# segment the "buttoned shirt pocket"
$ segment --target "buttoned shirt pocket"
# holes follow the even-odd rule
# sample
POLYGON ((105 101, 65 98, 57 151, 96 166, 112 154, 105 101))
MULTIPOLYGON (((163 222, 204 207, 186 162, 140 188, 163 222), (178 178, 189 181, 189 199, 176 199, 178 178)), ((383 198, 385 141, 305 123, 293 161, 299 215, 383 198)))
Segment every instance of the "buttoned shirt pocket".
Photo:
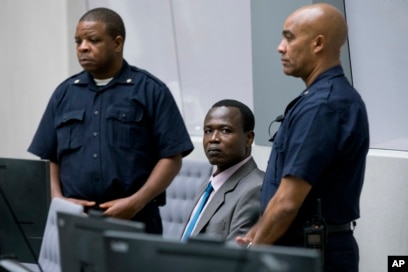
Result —
POLYGON ((143 121, 143 109, 138 107, 126 106, 118 106, 114 105, 107 109, 108 134, 107 137, 109 145, 116 147, 123 148, 136 148, 140 145, 146 144, 149 140, 147 136, 147 129, 143 121))
POLYGON ((84 116, 85 110, 76 110, 74 111, 66 112, 56 117, 55 122, 55 126, 57 135, 58 147, 57 151, 59 155, 64 151, 76 149, 82 146, 84 134, 84 130, 83 126, 84 116))

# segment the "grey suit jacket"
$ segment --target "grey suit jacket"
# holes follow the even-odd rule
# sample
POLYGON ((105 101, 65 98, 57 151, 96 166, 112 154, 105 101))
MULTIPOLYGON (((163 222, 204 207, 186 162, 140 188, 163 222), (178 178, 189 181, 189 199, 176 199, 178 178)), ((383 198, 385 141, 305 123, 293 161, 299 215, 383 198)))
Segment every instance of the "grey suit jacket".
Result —
MULTIPOLYGON (((210 237, 229 240, 241 235, 244 235, 257 220, 260 207, 260 192, 263 179, 265 173, 257 168, 256 162, 252 158, 235 172, 219 189, 207 205, 200 218, 192 235, 204 234, 210 237)), ((201 186, 194 200, 194 207, 203 193, 209 181, 205 181, 201 186)), ((186 227, 185 225, 183 233, 186 227)), ((189 219, 191 215, 191 210, 189 219)))

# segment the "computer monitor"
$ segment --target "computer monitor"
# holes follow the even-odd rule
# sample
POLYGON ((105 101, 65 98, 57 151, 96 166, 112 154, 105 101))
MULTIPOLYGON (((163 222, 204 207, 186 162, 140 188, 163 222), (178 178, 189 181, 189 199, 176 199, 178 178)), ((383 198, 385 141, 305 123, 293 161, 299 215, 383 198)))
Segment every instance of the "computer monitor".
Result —
POLYGON ((131 221, 105 217, 100 214, 91 216, 83 214, 84 215, 71 214, 59 212, 57 215, 58 232, 60 245, 61 272, 84 271, 84 272, 91 271, 105 272, 112 271, 121 271, 119 270, 106 270, 104 265, 103 232, 109 230, 125 231, 133 233, 140 233, 145 231, 145 227, 143 223, 135 222, 131 221))
POLYGON ((50 182, 49 161, 43 160, 38 160, 14 158, 0 158, 0 255, 14 255, 20 262, 36 263, 41 245, 43 233, 45 228, 50 202, 50 182))
POLYGON ((115 231, 109 231, 104 234, 105 245, 105 256, 106 266, 108 271, 136 271, 138 267, 146 272, 192 271, 197 272, 219 271, 226 272, 249 272, 268 271, 273 272, 294 271, 301 272, 305 271, 310 272, 320 271, 320 257, 318 252, 306 249, 298 248, 292 248, 273 246, 254 246, 249 249, 233 244, 226 244, 203 239, 199 240, 192 240, 185 242, 164 239, 158 236, 146 234, 133 234, 115 231))

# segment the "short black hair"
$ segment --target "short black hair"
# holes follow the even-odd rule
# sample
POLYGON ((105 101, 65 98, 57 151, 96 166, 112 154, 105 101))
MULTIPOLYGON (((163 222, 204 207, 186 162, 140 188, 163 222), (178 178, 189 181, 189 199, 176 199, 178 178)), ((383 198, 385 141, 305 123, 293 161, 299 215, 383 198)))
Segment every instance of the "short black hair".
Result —
POLYGON ((242 117, 243 125, 244 132, 246 132, 254 130, 255 124, 255 120, 254 115, 250 108, 243 103, 239 101, 231 99, 224 99, 215 103, 212 107, 212 108, 225 106, 226 107, 234 107, 238 108, 240 112, 242 117))
POLYGON ((99 8, 92 9, 88 11, 80 18, 79 22, 84 21, 98 21, 102 22, 106 24, 106 30, 108 35, 114 39, 118 36, 122 36, 124 41, 126 34, 124 23, 120 15, 111 9, 101 7, 99 8))

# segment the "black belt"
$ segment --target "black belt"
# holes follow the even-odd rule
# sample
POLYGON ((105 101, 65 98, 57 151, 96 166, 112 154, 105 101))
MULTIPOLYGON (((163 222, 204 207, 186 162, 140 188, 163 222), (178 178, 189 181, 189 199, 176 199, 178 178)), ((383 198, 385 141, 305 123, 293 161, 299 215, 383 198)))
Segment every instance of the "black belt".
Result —
POLYGON ((342 232, 352 231, 355 229, 356 223, 357 222, 353 221, 348 223, 340 225, 327 225, 327 229, 329 234, 331 233, 335 233, 342 232))

